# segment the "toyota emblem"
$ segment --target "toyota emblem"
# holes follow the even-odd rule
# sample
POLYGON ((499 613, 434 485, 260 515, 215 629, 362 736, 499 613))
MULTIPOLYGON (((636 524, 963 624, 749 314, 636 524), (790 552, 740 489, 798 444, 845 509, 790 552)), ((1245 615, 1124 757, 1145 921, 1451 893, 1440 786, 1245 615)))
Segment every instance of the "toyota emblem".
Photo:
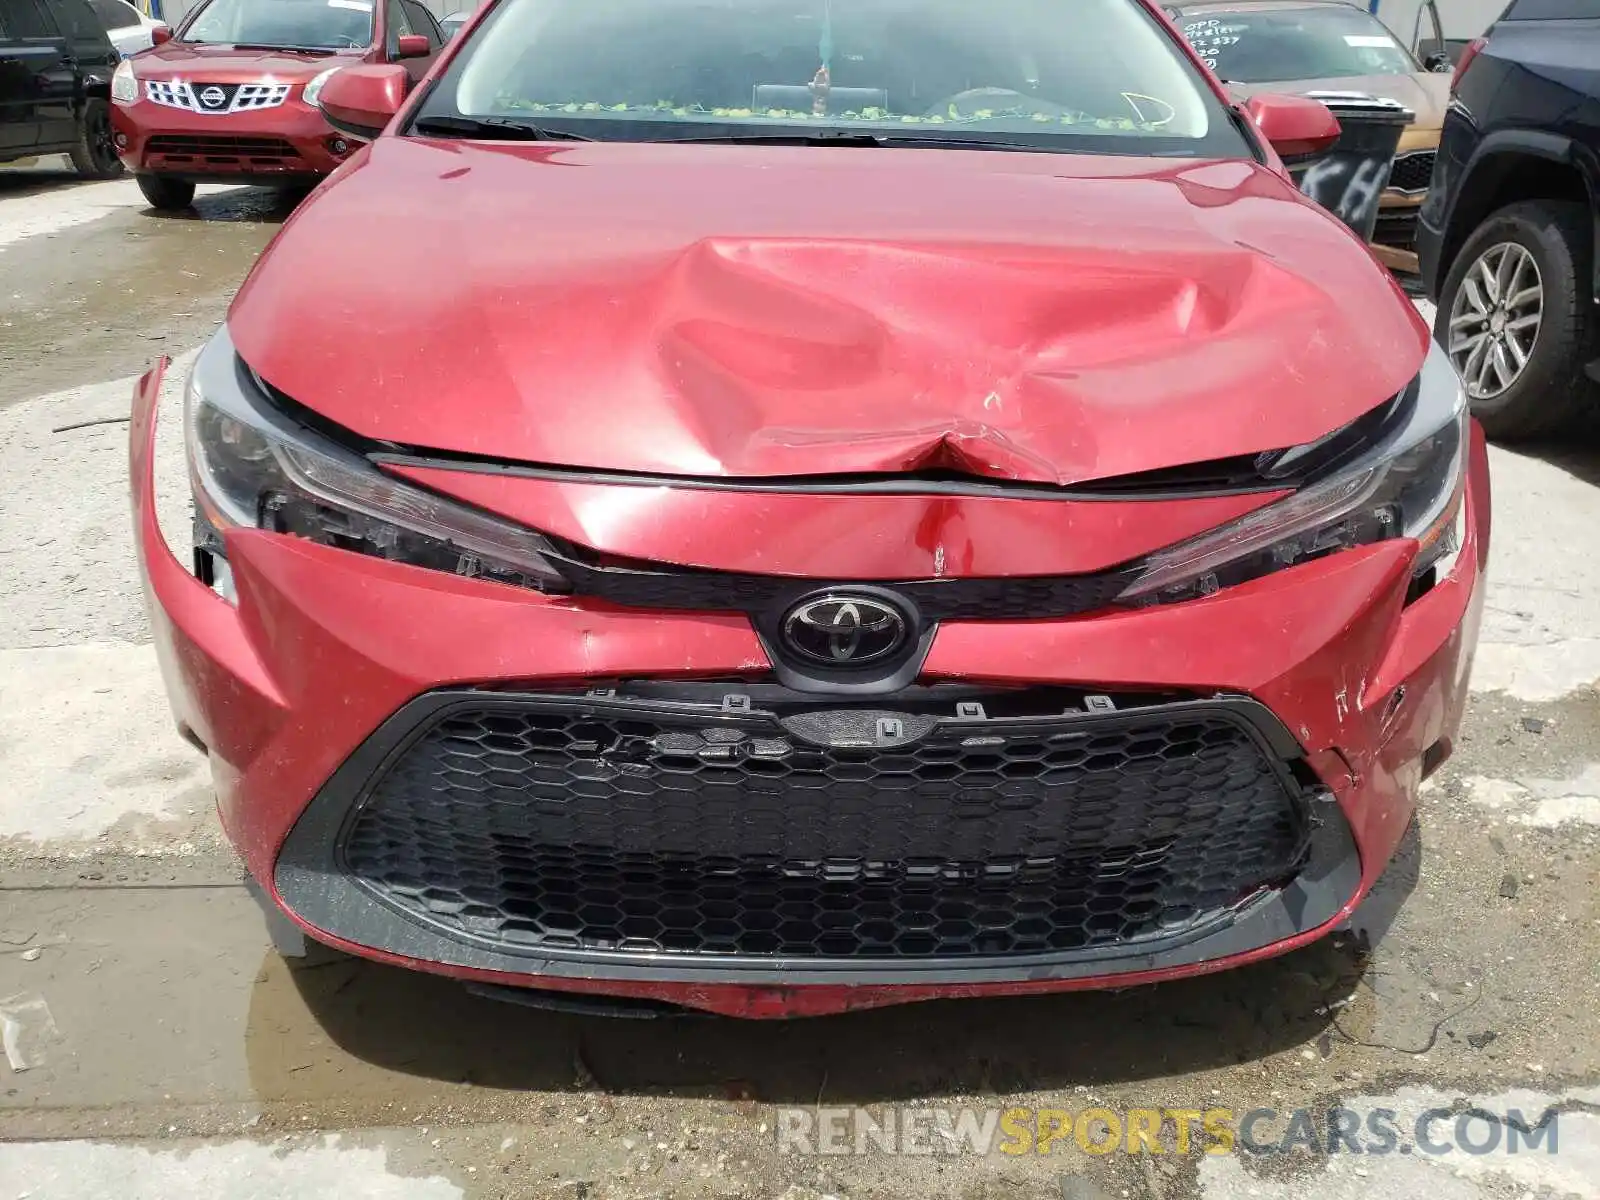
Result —
POLYGON ((902 611, 889 604, 866 596, 828 595, 801 603, 789 611, 783 622, 782 630, 786 646, 798 656, 810 662, 837 667, 863 666, 889 658, 905 646, 909 633, 909 623, 902 611))
POLYGON ((228 95, 219 87, 212 86, 206 88, 200 93, 199 98, 204 106, 208 108, 218 108, 225 104, 228 95))

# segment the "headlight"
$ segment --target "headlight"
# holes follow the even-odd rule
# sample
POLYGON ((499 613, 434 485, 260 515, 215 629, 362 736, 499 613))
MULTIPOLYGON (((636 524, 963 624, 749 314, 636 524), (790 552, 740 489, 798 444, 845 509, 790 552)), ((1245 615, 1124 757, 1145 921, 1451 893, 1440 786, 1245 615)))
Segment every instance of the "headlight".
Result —
POLYGON ((209 343, 197 361, 186 391, 186 440, 198 514, 211 526, 261 528, 392 561, 542 590, 565 590, 565 582, 548 560, 549 545, 538 533, 386 476, 365 459, 272 410, 237 355, 225 328, 209 343))
POLYGON ((113 73, 110 85, 111 98, 117 102, 127 104, 138 100, 138 84, 134 66, 131 60, 124 58, 118 64, 113 73))
MULTIPOLYGON (((1125 602, 1156 604, 1190 599, 1340 550, 1397 537, 1416 538, 1420 547, 1413 571, 1420 578, 1431 572, 1448 573, 1460 545, 1469 415, 1460 379, 1444 351, 1431 340, 1423 369, 1402 399, 1376 443, 1302 486, 1294 494, 1193 539, 1154 554, 1139 564, 1138 576, 1119 598, 1125 602)), ((1317 456, 1316 446, 1282 456, 1279 461, 1317 456)))
POLYGON ((322 89, 326 83, 342 67, 333 67, 318 74, 305 85, 303 96, 304 103, 311 106, 316 106, 322 89))

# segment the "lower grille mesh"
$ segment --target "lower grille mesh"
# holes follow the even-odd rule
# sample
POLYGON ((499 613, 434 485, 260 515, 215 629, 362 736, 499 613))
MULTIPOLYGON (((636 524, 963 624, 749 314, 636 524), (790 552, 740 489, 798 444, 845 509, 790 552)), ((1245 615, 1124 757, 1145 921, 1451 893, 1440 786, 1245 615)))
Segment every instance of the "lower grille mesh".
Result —
POLYGON ((1387 187, 1409 192, 1426 191, 1430 185, 1436 154, 1432 151, 1418 151, 1397 156, 1392 165, 1387 187))
POLYGON ((215 136, 157 135, 147 139, 146 152, 172 161, 191 160, 197 163, 224 164, 250 163, 264 165, 280 165, 301 162, 300 156, 291 143, 279 138, 215 136))
POLYGON ((1297 791, 1236 713, 1193 703, 1101 718, 1077 713, 1019 721, 860 710, 720 713, 715 708, 554 697, 479 700, 448 713, 407 747, 379 778, 343 834, 343 867, 385 902, 457 935, 512 948, 845 959, 946 958, 1062 952, 1182 935, 1206 925, 1255 891, 1292 876, 1307 834, 1297 791))

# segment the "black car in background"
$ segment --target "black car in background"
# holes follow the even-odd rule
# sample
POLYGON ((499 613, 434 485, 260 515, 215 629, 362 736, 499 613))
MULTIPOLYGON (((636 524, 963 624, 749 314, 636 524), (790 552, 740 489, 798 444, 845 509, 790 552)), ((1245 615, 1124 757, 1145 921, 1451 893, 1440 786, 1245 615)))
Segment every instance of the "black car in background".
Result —
POLYGON ((1543 436, 1600 414, 1600 87, 1600 0, 1514 0, 1487 34, 1469 46, 1457 66, 1429 192, 1420 216, 1418 247, 1424 281, 1438 305, 1436 333, 1465 379, 1474 413, 1492 436, 1510 438, 1543 436))
POLYGON ((123 166, 116 152, 110 120, 109 83, 119 58, 89 0, 0 0, 0 163, 50 154, 68 154, 81 177, 106 180, 122 173, 123 166))

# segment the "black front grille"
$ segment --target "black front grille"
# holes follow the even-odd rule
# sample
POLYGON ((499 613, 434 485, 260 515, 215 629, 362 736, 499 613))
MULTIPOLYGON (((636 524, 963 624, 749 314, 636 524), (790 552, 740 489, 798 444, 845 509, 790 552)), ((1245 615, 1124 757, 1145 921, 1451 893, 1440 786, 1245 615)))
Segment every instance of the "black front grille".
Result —
POLYGON ((1408 192, 1425 192, 1430 185, 1436 154, 1432 151, 1419 151, 1398 156, 1394 160, 1388 182, 1389 187, 1408 192))
POLYGON ((825 959, 958 958, 1057 953, 1196 935, 1254 895, 1292 878, 1309 834, 1299 787, 1238 702, 1159 703, 1125 712, 1067 711, 1058 692, 1000 692, 960 710, 936 687, 886 697, 877 708, 828 706, 793 695, 712 703, 587 696, 474 696, 444 710, 383 767, 340 834, 340 866, 380 900, 447 933, 502 949, 825 959))
POLYGON ((190 85, 194 96, 201 109, 207 111, 225 112, 231 105, 239 88, 238 84, 196 83, 190 85))
MULTIPOLYGON (((1134 579, 1133 571, 1114 570, 1096 574, 1067 576, 975 577, 866 584, 888 590, 915 603, 924 621, 1040 619, 1086 613, 1111 604, 1134 579)), ((604 566, 563 557, 557 568, 572 581, 576 593, 631 607, 709 611, 734 609, 749 612, 776 611, 819 589, 819 580, 682 568, 666 571, 641 566, 604 566)), ((858 585, 840 581, 832 586, 845 589, 858 585)))

